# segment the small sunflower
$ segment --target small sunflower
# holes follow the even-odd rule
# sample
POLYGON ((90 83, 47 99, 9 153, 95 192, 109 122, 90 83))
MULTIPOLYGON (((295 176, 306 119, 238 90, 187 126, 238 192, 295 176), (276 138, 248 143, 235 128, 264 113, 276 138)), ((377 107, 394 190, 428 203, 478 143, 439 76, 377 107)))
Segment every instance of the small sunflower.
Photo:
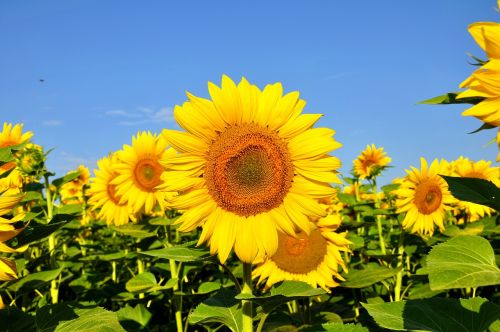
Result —
POLYGON ((484 98, 481 102, 464 111, 461 115, 468 116, 473 116, 488 124, 495 126, 500 126, 500 24, 491 22, 478 22, 469 26, 469 31, 481 48, 485 51, 489 58, 489 61, 476 71, 459 86, 462 88, 469 88, 457 96, 458 99, 463 98, 477 97, 484 98))
POLYGON ((370 179, 379 175, 382 170, 391 162, 391 158, 387 156, 385 150, 384 152, 383 147, 378 148, 373 144, 371 145, 367 145, 366 149, 361 152, 361 153, 354 162, 354 166, 353 170, 356 176, 357 176, 361 179, 370 179))
POLYGON ((127 202, 133 213, 142 212, 148 214, 158 205, 163 211, 166 207, 170 194, 158 188, 163 185, 162 174, 165 168, 160 164, 160 160, 167 160, 176 153, 171 149, 167 149, 167 143, 163 138, 149 132, 143 132, 132 138, 132 146, 124 145, 123 150, 116 152, 119 162, 114 165, 114 169, 118 174, 110 183, 116 186, 114 195, 120 198, 120 204, 127 202))
POLYGON ((445 212, 451 208, 447 205, 455 202, 450 193, 446 181, 438 174, 447 175, 448 164, 444 161, 439 162, 437 159, 433 161, 429 168, 426 159, 421 158, 421 170, 411 166, 411 170, 407 170, 407 175, 404 179, 399 188, 393 191, 398 197, 396 204, 398 213, 406 213, 403 223, 404 229, 411 229, 411 232, 416 233, 422 236, 428 236, 432 235, 436 226, 442 231, 444 230, 445 212))
MULTIPOLYGON (((19 193, 23 183, 23 178, 21 173, 16 168, 16 162, 9 162, 0 166, 0 175, 10 171, 10 172, 7 176, 0 178, 0 191, 3 192, 8 190, 8 193, 3 193, 6 194, 11 195, 19 193)), ((0 148, 18 145, 29 141, 33 134, 32 132, 23 133, 23 124, 17 124, 13 125, 9 123, 3 123, 3 129, 0 133, 0 148)))
POLYGON ((90 195, 89 203, 92 207, 92 210, 100 209, 96 217, 106 221, 108 225, 113 224, 117 226, 127 224, 129 221, 130 210, 126 201, 121 201, 121 197, 116 194, 116 185, 111 183, 119 174, 113 168, 118 162, 116 154, 105 158, 98 161, 98 169, 94 171, 95 177, 92 182, 88 191, 90 195))
POLYGON ((71 171, 66 174, 68 175, 76 172, 80 173, 76 178, 62 185, 60 191, 61 199, 64 204, 81 204, 85 201, 84 192, 84 186, 89 183, 90 174, 88 168, 80 164, 76 170, 71 171))
MULTIPOLYGON (((491 161, 482 160, 475 162, 461 157, 458 161, 454 163, 454 176, 473 178, 479 178, 493 182, 497 187, 500 186, 500 169, 497 167, 491 167, 491 161)), ((487 215, 491 215, 494 210, 484 205, 463 201, 458 201, 458 208, 465 211, 469 217, 469 221, 475 221, 487 215)))
MULTIPOLYGON (((9 219, 4 218, 3 216, 11 213, 13 208, 21 201, 23 197, 21 194, 17 196, 0 196, 0 252, 9 253, 18 252, 4 243, 19 234, 24 229, 16 229, 13 224, 24 218, 21 214, 9 219)), ((4 257, 0 257, 0 281, 8 281, 17 278, 17 275, 15 262, 4 257)))
POLYGON ((295 237, 282 232, 278 232, 278 248, 275 254, 257 262, 256 268, 252 271, 253 278, 259 278, 258 283, 262 285, 267 278, 265 285, 267 289, 275 283, 286 280, 293 280, 306 282, 315 287, 319 286, 327 291, 331 288, 339 285, 335 279, 345 281, 339 272, 339 266, 347 273, 347 269, 340 252, 349 251, 350 241, 346 239, 347 232, 339 233, 334 232, 339 227, 341 219, 339 214, 334 214, 320 219, 315 223, 310 223, 311 233, 299 232, 295 237))
POLYGON ((237 85, 227 76, 223 76, 221 88, 212 83, 208 85, 211 101, 188 94, 189 101, 174 109, 175 120, 186 131, 164 130, 163 135, 179 154, 164 163, 168 170, 165 174, 168 190, 180 192, 172 204, 174 208, 185 212, 178 220, 180 231, 190 231, 199 226, 204 227, 198 244, 208 242, 212 254, 218 253, 220 261, 224 262, 233 248, 241 261, 250 263, 260 254, 272 255, 277 250, 279 229, 293 236, 297 228, 309 235, 311 228, 307 217, 321 217, 326 213, 314 199, 330 196, 335 193, 329 182, 340 182, 335 172, 341 161, 327 154, 342 145, 333 139, 334 131, 327 128, 311 128, 322 115, 318 114, 301 114, 305 103, 296 91, 284 95, 281 83, 266 86, 262 91, 244 79, 237 85))

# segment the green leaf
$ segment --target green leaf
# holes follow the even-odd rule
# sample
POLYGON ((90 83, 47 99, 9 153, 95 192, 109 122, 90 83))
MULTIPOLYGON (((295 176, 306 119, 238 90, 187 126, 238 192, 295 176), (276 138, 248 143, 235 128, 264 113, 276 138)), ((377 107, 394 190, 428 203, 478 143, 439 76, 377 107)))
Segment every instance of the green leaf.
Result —
POLYGON ((140 252, 140 254, 145 255, 156 257, 163 259, 172 259, 176 261, 183 262, 189 262, 205 260, 211 258, 208 251, 202 249, 198 249, 181 246, 176 246, 167 248, 160 249, 140 252))
POLYGON ((126 283, 126 288, 128 292, 135 293, 144 293, 167 289, 171 288, 177 284, 177 279, 171 279, 163 286, 158 284, 154 274, 147 272, 142 273, 135 276, 126 283))
POLYGON ((151 225, 161 226, 165 226, 173 224, 179 217, 180 216, 177 216, 173 218, 159 217, 150 219, 148 222, 151 225))
POLYGON ((57 187, 59 187, 66 183, 67 183, 79 177, 81 173, 82 172, 76 171, 74 171, 60 178, 54 179, 52 182, 53 185, 57 187))
POLYGON ((223 324, 228 327, 231 331, 236 332, 242 331, 242 312, 240 308, 240 301, 235 299, 236 291, 221 288, 220 291, 200 304, 190 313, 188 320, 190 324, 197 324, 214 322, 223 324))
POLYGON ((409 301, 402 301, 379 304, 362 304, 380 327, 392 330, 403 331, 409 330, 426 331, 478 332, 487 330, 490 325, 498 319, 500 319, 500 306, 492 303, 482 298, 460 299, 461 300, 454 299, 434 298, 432 299, 409 301))
POLYGON ((418 104, 461 104, 465 103, 472 104, 476 104, 485 99, 480 97, 463 98, 457 99, 457 95, 461 92, 450 92, 452 93, 447 93, 439 96, 422 101, 418 102, 418 104))
POLYGON ((275 286, 272 287, 269 294, 262 296, 256 296, 249 294, 239 294, 234 298, 239 299, 248 299, 262 306, 263 310, 268 313, 272 311, 277 306, 288 301, 296 299, 321 295, 326 293, 322 288, 315 288, 304 282, 298 281, 285 281, 275 286))
POLYGON ((0 326, 3 331, 14 332, 23 332, 32 331, 36 330, 35 319, 34 317, 16 308, 16 307, 9 306, 0 310, 0 326))
POLYGON ((117 312, 118 318, 121 324, 124 325, 127 330, 142 328, 146 327, 153 315, 141 304, 137 304, 135 308, 132 307, 127 304, 124 308, 121 309, 117 312))
POLYGON ((25 192, 24 196, 21 202, 40 201, 44 199, 41 193, 40 192, 32 191, 27 191, 29 192, 25 192))
POLYGON ((0 147, 0 165, 2 165, 6 163, 14 160, 14 152, 20 150, 24 147, 26 143, 21 143, 23 144, 14 145, 6 147, 0 147))
POLYGON ((41 287, 45 284, 57 278, 62 271, 62 268, 56 269, 47 271, 32 273, 8 285, 7 289, 13 291, 22 293, 31 291, 37 289, 41 287))
POLYGON ((145 238, 157 236, 156 230, 157 228, 153 226, 146 224, 129 224, 117 227, 112 227, 112 229, 122 234, 137 238, 145 238))
POLYGON ((93 305, 66 302, 58 304, 44 306, 37 311, 36 317, 36 321, 38 332, 72 332, 77 331, 100 332, 125 331, 120 324, 116 313, 104 309, 93 305))
POLYGON ((341 284, 342 287, 353 288, 363 288, 369 286, 386 279, 394 276, 398 273, 399 269, 393 269, 381 266, 374 264, 368 264, 365 269, 359 270, 350 270, 346 277, 347 280, 341 284))
POLYGON ((488 206, 500 212, 500 189, 497 187, 490 181, 477 178, 453 177, 441 175, 446 181, 453 196, 460 200, 488 206))
POLYGON ((322 331, 329 332, 369 332, 369 330, 363 326, 354 324, 330 323, 323 323, 325 324, 311 326, 299 329, 298 332, 324 332, 322 331))
POLYGON ((20 246, 31 243, 45 238, 56 231, 69 222, 69 220, 66 221, 51 223, 47 225, 38 223, 32 220, 29 225, 25 229, 24 231, 19 234, 16 238, 18 239, 18 246, 20 246))
POLYGON ((493 249, 488 241, 482 237, 469 235, 467 236, 459 236, 451 239, 444 243, 439 244, 433 247, 427 258, 427 264, 426 271, 429 277, 430 289, 435 290, 457 288, 476 287, 500 284, 500 270, 495 263, 495 257, 493 249))
POLYGON ((64 215, 81 215, 83 210, 83 208, 82 204, 67 204, 56 208, 54 213, 55 215, 59 214, 64 215))

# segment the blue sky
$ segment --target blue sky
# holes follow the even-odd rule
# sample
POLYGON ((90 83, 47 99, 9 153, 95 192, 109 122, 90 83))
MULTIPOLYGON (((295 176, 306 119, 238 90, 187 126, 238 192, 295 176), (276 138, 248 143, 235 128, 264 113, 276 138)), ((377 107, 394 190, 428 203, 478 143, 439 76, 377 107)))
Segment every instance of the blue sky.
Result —
POLYGON ((49 159, 49 167, 60 174, 83 163, 93 169, 98 159, 130 142, 132 136, 140 130, 160 132, 162 128, 176 128, 172 115, 173 106, 185 101, 185 90, 208 98, 207 81, 219 82, 224 73, 237 80, 244 76, 262 88, 267 83, 282 82, 286 91, 299 90, 307 103, 305 112, 326 114, 318 124, 336 129, 336 137, 344 146, 334 153, 344 164, 342 172, 347 175, 354 159, 368 143, 383 146, 393 160, 393 168, 387 171, 382 182, 404 174, 403 170, 411 165, 418 166, 420 157, 454 159, 461 155, 474 159, 495 160, 497 145, 484 146, 496 135, 493 130, 467 135, 481 124, 478 120, 460 115, 465 106, 437 106, 417 105, 418 101, 458 89, 458 84, 473 71, 467 52, 484 58, 483 53, 467 32, 467 25, 477 21, 500 21, 500 13, 495 11, 496 1, 489 0, 355 1, 146 1, 66 1, 4 1, 0 3, 0 121, 25 123, 25 129, 35 132, 34 141, 46 148, 55 148, 49 159))

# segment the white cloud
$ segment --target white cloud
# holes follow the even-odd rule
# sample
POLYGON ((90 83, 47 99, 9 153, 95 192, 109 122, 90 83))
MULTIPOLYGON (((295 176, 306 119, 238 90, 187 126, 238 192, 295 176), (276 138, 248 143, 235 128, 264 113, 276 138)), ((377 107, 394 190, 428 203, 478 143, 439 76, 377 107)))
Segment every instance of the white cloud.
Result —
POLYGON ((45 120, 40 123, 44 126, 58 126, 62 124, 62 121, 60 120, 45 120))
POLYGON ((107 116, 114 117, 121 120, 117 122, 120 125, 128 126, 140 124, 153 123, 165 123, 173 121, 173 112, 171 107, 165 107, 158 109, 147 107, 140 106, 133 111, 128 111, 119 109, 115 110, 109 110, 104 113, 107 116))

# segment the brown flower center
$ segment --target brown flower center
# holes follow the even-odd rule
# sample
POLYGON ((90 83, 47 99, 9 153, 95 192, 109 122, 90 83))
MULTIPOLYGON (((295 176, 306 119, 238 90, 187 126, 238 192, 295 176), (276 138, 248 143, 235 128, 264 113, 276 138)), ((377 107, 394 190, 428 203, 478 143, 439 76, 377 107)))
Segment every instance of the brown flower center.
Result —
POLYGON ((207 164, 204 175, 209 192, 219 206, 226 210, 242 216, 248 216, 268 211, 280 205, 291 187, 293 176, 293 165, 285 142, 279 138, 277 134, 253 124, 228 127, 213 143, 208 152, 207 164))
POLYGON ((318 268, 318 267, 323 261, 327 253, 327 242, 322 235, 320 230, 314 229, 308 237, 304 232, 299 233, 296 238, 280 232, 278 234, 278 250, 270 259, 281 269, 290 273, 301 274, 305 274, 318 268))
POLYGON ((430 214, 437 210, 441 204, 442 200, 442 192, 439 184, 433 181, 424 181, 417 186, 415 194, 414 203, 417 207, 420 213, 425 214, 430 214))
POLYGON ((138 187, 144 191, 150 192, 154 192, 156 187, 161 184, 161 175, 163 171, 162 167, 157 160, 150 157, 146 157, 139 160, 136 165, 134 171, 134 179, 135 183, 138 187))

